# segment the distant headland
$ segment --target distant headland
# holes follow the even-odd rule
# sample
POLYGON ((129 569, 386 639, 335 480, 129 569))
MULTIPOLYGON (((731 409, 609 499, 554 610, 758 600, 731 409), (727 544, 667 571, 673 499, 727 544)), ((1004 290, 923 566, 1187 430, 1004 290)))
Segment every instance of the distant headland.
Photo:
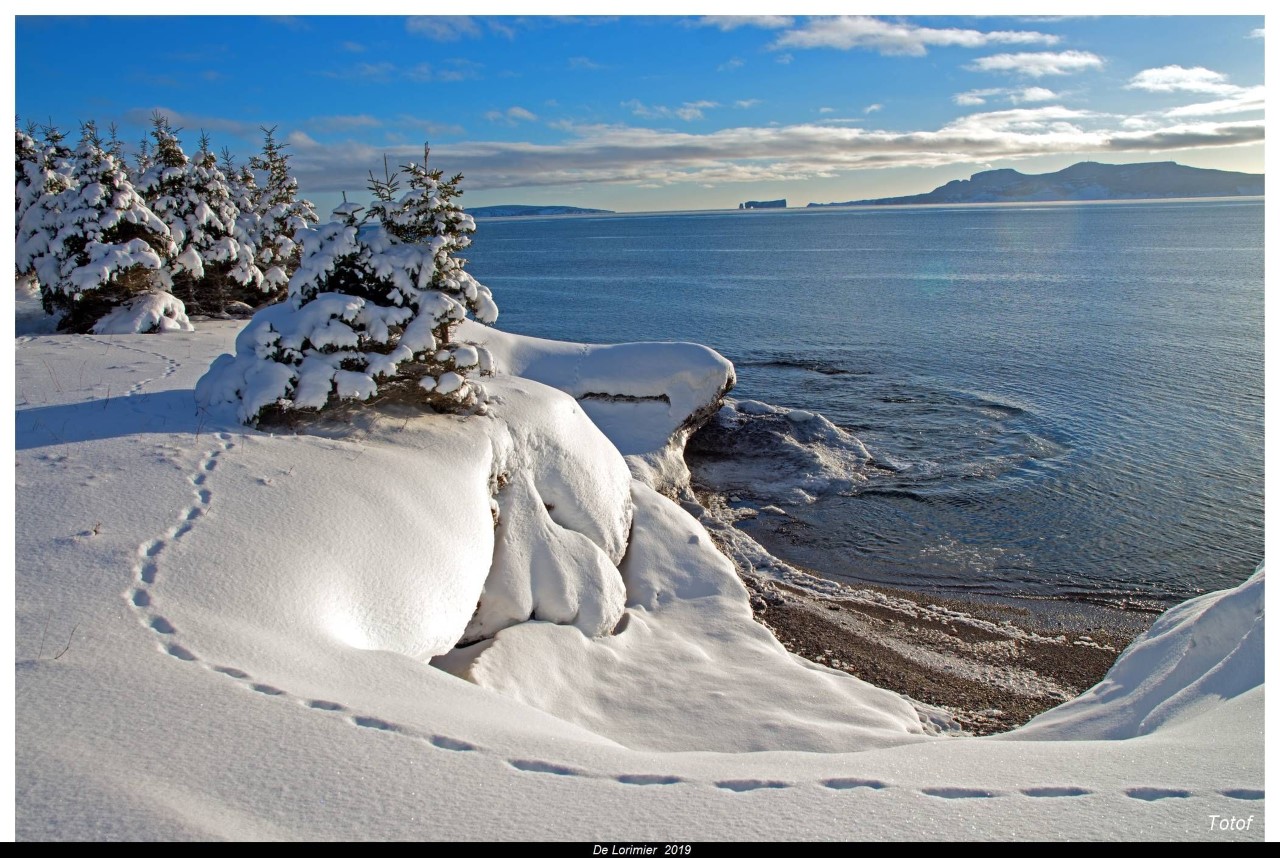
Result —
POLYGON ((1264 195, 1264 175, 1189 167, 1172 162, 1157 162, 1113 165, 1094 162, 1081 162, 1056 172, 1041 174, 1024 174, 1011 168, 976 173, 970 179, 952 181, 927 193, 898 197, 831 203, 810 203, 808 207, 1023 202, 1080 201, 1264 195))
POLYGON ((784 198, 779 200, 759 201, 748 201, 740 203, 739 210, 752 209, 786 208, 788 204, 784 198))
POLYGON ((600 209, 558 205, 547 206, 527 205, 513 205, 497 205, 468 208, 467 212, 474 217, 507 217, 595 214, 613 214, 613 211, 600 209))

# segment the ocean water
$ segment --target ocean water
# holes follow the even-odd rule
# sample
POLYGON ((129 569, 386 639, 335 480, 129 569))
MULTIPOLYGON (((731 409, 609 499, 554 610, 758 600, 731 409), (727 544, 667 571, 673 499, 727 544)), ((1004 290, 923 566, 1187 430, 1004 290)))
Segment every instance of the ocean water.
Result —
POLYGON ((494 290, 505 331, 576 341, 689 340, 712 346, 734 361, 740 381, 732 397, 822 416, 798 421, 749 403, 693 440, 689 456, 696 479, 751 509, 772 508, 741 524, 777 556, 833 578, 958 594, 1019 595, 1155 607, 1244 580, 1263 556, 1263 204, 1255 199, 1182 202, 691 213, 481 221, 470 256, 472 273, 494 290))

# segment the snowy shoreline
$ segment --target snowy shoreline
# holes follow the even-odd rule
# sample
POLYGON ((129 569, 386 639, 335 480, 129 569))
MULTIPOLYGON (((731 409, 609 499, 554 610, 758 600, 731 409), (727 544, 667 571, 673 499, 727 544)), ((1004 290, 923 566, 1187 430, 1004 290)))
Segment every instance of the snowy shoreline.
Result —
MULTIPOLYGON (((463 336, 486 339, 500 366, 492 417, 375 416, 343 434, 268 435, 194 408, 192 387, 240 325, 205 322, 194 332, 152 336, 18 337, 17 824, 22 839, 609 838, 1205 838, 1208 815, 1262 813, 1261 573, 1239 589, 1203 597, 1166 614, 1093 691, 996 740, 945 737, 945 718, 929 719, 900 696, 791 655, 752 616, 751 595, 703 525, 650 486, 677 487, 687 476, 680 453, 687 419, 721 395, 732 368, 711 350, 686 344, 597 347, 533 340, 469 326, 463 336), (552 597, 548 582, 527 582, 538 605, 568 599, 562 620, 509 624, 482 642, 439 659, 458 678, 423 661, 467 623, 503 533, 494 534, 489 483, 496 440, 508 437, 510 486, 527 472, 539 507, 499 494, 499 515, 537 512, 515 542, 577 570, 588 539, 614 564, 607 509, 631 510, 619 571, 627 605, 612 634, 592 639, 573 627, 569 603, 587 605, 582 593, 552 597), (553 487, 590 461, 626 463, 629 487, 609 480, 553 487), (584 439, 609 437, 613 452, 584 439)), ((1212 835, 1256 840, 1261 827, 1212 835)))

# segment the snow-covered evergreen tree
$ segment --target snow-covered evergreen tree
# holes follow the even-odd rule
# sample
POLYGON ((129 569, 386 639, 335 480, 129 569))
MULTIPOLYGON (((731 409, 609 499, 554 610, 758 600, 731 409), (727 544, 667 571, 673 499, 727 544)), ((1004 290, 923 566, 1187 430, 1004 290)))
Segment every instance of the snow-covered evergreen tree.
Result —
POLYGON ((274 420, 294 411, 318 410, 350 401, 404 401, 450 412, 483 406, 484 388, 468 374, 491 371, 491 359, 483 347, 455 341, 456 326, 470 312, 482 323, 496 322, 498 311, 489 290, 466 273, 454 253, 468 245, 476 224, 457 203, 459 176, 443 181, 440 171, 407 164, 408 191, 397 198, 395 178, 373 186, 379 201, 369 214, 384 219, 384 229, 360 232, 359 206, 341 205, 330 223, 301 232, 302 261, 289 283, 289 301, 260 311, 237 340, 237 355, 215 363, 196 394, 203 403, 238 402, 241 420, 251 423, 274 420))
POLYGON ((297 231, 319 222, 313 205, 307 200, 298 196, 297 182, 290 173, 285 145, 274 139, 275 128, 265 128, 262 154, 250 158, 249 167, 262 176, 257 188, 255 245, 259 264, 272 291, 272 301, 284 298, 289 278, 298 267, 300 250, 296 240, 297 231))
POLYGON ((50 252, 50 244, 58 234, 61 194, 73 186, 71 153, 63 144, 63 135, 51 125, 45 127, 42 144, 35 144, 33 127, 25 134, 18 132, 18 167, 23 174, 16 183, 17 200, 15 266, 19 284, 30 291, 38 288, 35 269, 38 261, 50 252), (34 161, 24 156, 33 145, 36 149, 34 161))
POLYGON ((264 299, 264 276, 256 264, 253 237, 243 228, 237 201, 240 193, 217 164, 217 160, 210 149, 208 136, 202 133, 200 147, 193 165, 194 191, 214 210, 216 225, 208 230, 211 236, 228 224, 231 231, 214 241, 209 251, 202 251, 206 271, 201 298, 209 305, 208 311, 222 312, 232 300, 255 306, 264 299))
POLYGON ((134 175, 140 177, 149 171, 155 162, 152 156, 151 144, 148 137, 145 134, 139 142, 138 151, 135 157, 135 168, 134 175))
MULTIPOLYGON (((87 332, 115 310, 135 317, 138 330, 189 329, 181 304, 157 288, 157 274, 174 248, 167 226, 150 210, 129 181, 123 168, 104 148, 94 125, 86 122, 67 188, 55 194, 47 194, 27 212, 26 222, 40 212, 46 219, 40 230, 50 237, 45 248, 34 260, 44 306, 49 313, 63 313, 58 329, 74 332, 87 332), (147 309, 156 309, 162 319, 147 318, 147 309)), ((118 317, 110 326, 113 331, 120 331, 118 317)))
POLYGON ((189 310, 207 313, 221 312, 229 301, 240 299, 237 290, 247 288, 255 290, 262 284, 262 274, 255 265, 252 244, 237 231, 237 209, 231 200, 224 175, 217 169, 215 157, 205 148, 195 162, 188 159, 166 117, 157 113, 153 118, 154 162, 140 180, 139 189, 150 206, 169 226, 177 251, 166 267, 174 294, 185 302, 189 310))
MULTIPOLYGON (((15 128, 15 239, 20 241, 22 217, 25 213, 38 199, 43 190, 38 178, 40 171, 40 153, 39 148, 31 134, 15 128)), ((20 291, 31 295, 38 288, 33 269, 30 264, 24 266, 16 264, 16 285, 20 291)))

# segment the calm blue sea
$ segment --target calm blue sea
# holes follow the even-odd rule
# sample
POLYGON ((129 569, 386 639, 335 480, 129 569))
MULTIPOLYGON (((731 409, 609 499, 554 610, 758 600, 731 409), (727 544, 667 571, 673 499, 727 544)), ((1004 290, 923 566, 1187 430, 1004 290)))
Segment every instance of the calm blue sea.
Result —
MULTIPOLYGON (((1263 557, 1263 204, 1244 201, 726 212, 482 221, 470 256, 472 274, 494 290, 506 331, 577 341, 688 340, 709 344, 734 361, 740 377, 735 397, 817 412, 862 441, 873 459, 858 485, 743 522, 774 554, 831 577, 941 591, 1159 604, 1242 581, 1263 557)), ((758 509, 771 501, 761 495, 739 500, 758 509)), ((742 448, 744 460, 769 453, 742 448)))

